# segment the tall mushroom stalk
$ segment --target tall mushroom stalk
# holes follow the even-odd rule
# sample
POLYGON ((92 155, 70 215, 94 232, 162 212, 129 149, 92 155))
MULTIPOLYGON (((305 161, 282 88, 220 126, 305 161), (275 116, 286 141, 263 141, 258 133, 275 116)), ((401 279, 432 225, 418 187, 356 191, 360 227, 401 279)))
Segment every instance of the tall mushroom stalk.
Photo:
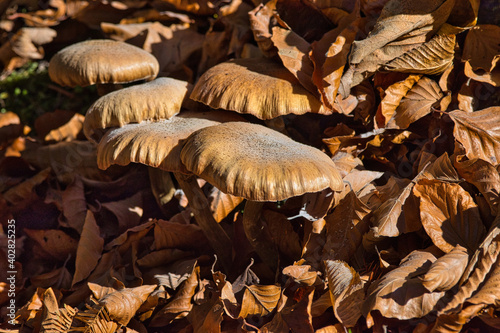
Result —
POLYGON ((278 265, 278 253, 265 226, 260 219, 263 203, 267 201, 279 201, 310 192, 318 192, 329 187, 334 191, 341 191, 343 187, 342 179, 333 161, 325 154, 316 148, 299 143, 282 134, 263 126, 249 123, 235 122, 206 127, 195 132, 186 140, 181 153, 182 162, 188 170, 206 180, 224 192, 247 199, 243 219, 244 229, 248 239, 263 261, 276 272, 278 265))

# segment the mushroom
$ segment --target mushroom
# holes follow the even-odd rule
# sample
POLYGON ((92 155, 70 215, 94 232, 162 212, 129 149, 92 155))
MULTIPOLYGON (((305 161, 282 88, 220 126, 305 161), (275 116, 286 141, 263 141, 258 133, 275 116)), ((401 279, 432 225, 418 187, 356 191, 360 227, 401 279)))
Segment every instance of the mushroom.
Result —
POLYGON ((109 93, 98 99, 88 110, 85 117, 84 126, 84 133, 90 141, 98 142, 107 128, 114 127, 120 127, 126 124, 133 123, 138 123, 144 120, 151 120, 168 119, 177 114, 180 110, 184 99, 191 87, 189 83, 171 78, 158 78, 149 82, 133 86, 109 93))
POLYGON ((300 115, 309 112, 324 114, 332 114, 324 108, 319 100, 302 86, 296 78, 282 65, 266 58, 248 58, 234 60, 216 65, 205 72, 200 78, 193 89, 190 98, 203 103, 215 109, 222 109, 251 114, 262 120, 267 120, 290 114, 300 115))
POLYGON ((110 40, 88 40, 68 46, 55 54, 50 61, 49 66, 49 75, 52 80, 60 85, 73 87, 78 86, 86 86, 96 84, 100 95, 104 95, 109 90, 114 90, 114 85, 124 83, 145 79, 151 79, 155 78, 159 71, 159 64, 155 57, 149 53, 135 46, 122 42, 110 40))
POLYGON ((188 170, 206 180, 224 192, 247 199, 244 211, 243 226, 248 239, 262 260, 275 270, 278 263, 278 253, 263 225, 259 218, 265 201, 279 201, 311 192, 318 192, 327 188, 337 191, 343 190, 343 182, 334 162, 325 154, 316 148, 299 143, 282 134, 263 126, 249 123, 235 122, 203 128, 191 134, 184 144, 181 154, 182 162, 188 170))
POLYGON ((213 218, 207 199, 201 190, 194 175, 189 172, 180 161, 180 156, 183 140, 193 132, 203 127, 216 125, 226 121, 242 121, 241 117, 226 111, 198 112, 187 111, 179 114, 169 119, 163 119, 154 121, 146 120, 139 123, 127 124, 120 128, 109 129, 101 139, 97 151, 98 168, 107 169, 111 164, 126 165, 132 162, 143 164, 166 171, 173 172, 188 199, 196 220, 213 248, 217 254, 225 269, 229 271, 232 263, 231 241, 223 229, 213 218))

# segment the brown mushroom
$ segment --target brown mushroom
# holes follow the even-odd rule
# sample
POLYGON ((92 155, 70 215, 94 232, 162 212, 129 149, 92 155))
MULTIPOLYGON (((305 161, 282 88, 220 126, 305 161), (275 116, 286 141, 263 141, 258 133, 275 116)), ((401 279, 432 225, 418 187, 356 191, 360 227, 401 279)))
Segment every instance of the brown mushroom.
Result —
POLYGON ((227 121, 241 121, 241 117, 229 112, 221 111, 205 112, 207 113, 187 111, 179 114, 169 119, 164 119, 156 121, 144 121, 140 123, 123 125, 125 126, 108 130, 99 143, 97 154, 99 167, 104 170, 113 164, 124 165, 131 163, 140 163, 163 170, 173 172, 188 199, 196 220, 227 271, 230 267, 232 260, 231 241, 220 225, 214 219, 210 211, 208 201, 199 187, 195 176, 186 169, 180 161, 180 156, 183 140, 196 130, 208 126, 212 126, 227 121))
POLYGON ((155 57, 149 53, 135 46, 122 42, 110 40, 89 40, 71 45, 61 50, 52 57, 49 64, 49 75, 52 80, 60 85, 73 87, 78 86, 98 85, 98 90, 101 95, 106 92, 106 84, 120 84, 145 79, 151 79, 155 78, 159 70, 159 64, 155 57))
POLYGON ((144 120, 151 120, 168 119, 177 114, 181 110, 181 106, 186 95, 192 86, 189 83, 171 78, 158 78, 153 81, 133 86, 109 93, 101 97, 90 107, 85 116, 84 129, 84 133, 90 141, 98 142, 102 136, 105 129, 113 127, 118 127, 132 123, 138 123, 144 120))
POLYGON ((282 65, 265 58, 250 58, 246 59, 238 59, 216 65, 204 73, 197 82, 190 97, 194 100, 201 102, 215 109, 222 109, 251 114, 260 119, 266 120, 289 114, 301 115, 308 112, 324 114, 331 114, 322 105, 320 101, 303 87, 295 77, 282 65))
POLYGON ((299 143, 282 134, 263 126, 249 123, 235 122, 206 127, 195 132, 186 140, 181 153, 182 162, 188 170, 206 180, 224 192, 247 199, 243 220, 246 235, 260 257, 272 268, 277 268, 278 254, 259 218, 264 201, 278 201, 310 192, 318 192, 329 187, 336 192, 342 190, 343 182, 334 162, 325 154, 316 148, 299 143))

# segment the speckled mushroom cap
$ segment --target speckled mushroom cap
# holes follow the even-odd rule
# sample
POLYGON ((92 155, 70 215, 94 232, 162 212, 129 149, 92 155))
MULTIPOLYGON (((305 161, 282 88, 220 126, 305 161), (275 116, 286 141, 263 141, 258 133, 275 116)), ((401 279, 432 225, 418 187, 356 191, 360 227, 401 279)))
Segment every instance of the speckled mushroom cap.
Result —
POLYGON ((97 158, 99 168, 105 169, 114 164, 125 166, 131 163, 140 163, 168 171, 189 173, 180 161, 181 141, 186 138, 193 132, 207 126, 211 126, 230 121, 242 121, 241 117, 233 113, 224 111, 199 112, 187 111, 170 118, 157 121, 145 121, 135 124, 127 124, 120 128, 108 130, 98 145, 97 158))
POLYGON ((126 124, 133 123, 138 123, 144 120, 153 120, 168 119, 180 112, 182 103, 191 86, 189 83, 171 78, 158 78, 153 81, 133 86, 109 93, 98 99, 89 109, 85 117, 84 126, 84 132, 88 139, 97 143, 102 137, 106 128, 115 127, 120 127, 126 124))
POLYGON ((193 133, 186 141, 181 153, 181 160, 188 170, 206 180, 224 192, 254 201, 277 201, 311 192, 317 192, 330 187, 333 191, 340 191, 343 187, 342 179, 333 161, 325 154, 316 148, 299 143, 280 133, 263 126, 249 123, 236 122, 204 128, 193 133))
POLYGON ((201 102, 215 109, 222 109, 251 114, 260 119, 266 120, 289 114, 303 114, 308 112, 317 113, 328 113, 323 107, 320 101, 304 88, 288 70, 280 64, 265 58, 250 58, 246 59, 238 59, 216 65, 204 73, 197 82, 190 97, 194 100, 201 102))
POLYGON ((86 86, 94 84, 117 83, 124 83, 144 79, 150 79, 155 78, 159 71, 159 64, 155 57, 149 53, 135 46, 122 42, 110 40, 89 40, 71 45, 61 50, 52 57, 49 64, 49 75, 51 80, 63 86, 86 86))

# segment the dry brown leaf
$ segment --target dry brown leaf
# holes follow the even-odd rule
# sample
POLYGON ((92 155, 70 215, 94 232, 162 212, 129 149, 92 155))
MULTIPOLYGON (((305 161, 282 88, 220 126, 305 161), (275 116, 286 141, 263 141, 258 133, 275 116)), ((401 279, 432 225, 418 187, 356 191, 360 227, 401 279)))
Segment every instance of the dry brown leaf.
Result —
POLYGON ((271 40, 272 35, 271 32, 271 23, 273 16, 273 12, 276 7, 276 0, 271 0, 264 5, 263 3, 259 4, 255 9, 249 12, 250 26, 254 36, 254 40, 256 41, 259 48, 263 54, 267 57, 272 57, 277 55, 277 50, 271 40))
POLYGON ((408 92, 418 81, 421 77, 421 75, 409 75, 405 80, 397 82, 391 85, 384 91, 384 95, 379 105, 375 118, 377 122, 377 126, 380 128, 386 127, 389 121, 394 115, 401 102, 401 101, 408 92))
POLYGON ((457 155, 455 158, 454 164, 459 174, 468 182, 476 186, 486 199, 491 209, 491 215, 496 216, 498 211, 499 198, 500 194, 500 175, 497 169, 489 163, 481 159, 477 159, 469 160, 465 159, 463 155, 457 155))
POLYGON ((199 277, 200 267, 194 265, 189 277, 168 304, 161 309, 153 318, 150 324, 151 327, 159 327, 164 326, 171 322, 175 318, 181 318, 186 316, 191 310, 193 306, 192 300, 199 283, 199 277))
POLYGON ((281 295, 281 287, 274 285, 252 285, 246 287, 243 297, 239 317, 244 318, 255 315, 265 316, 272 312, 277 305, 281 295))
POLYGON ((123 253, 127 251, 133 243, 138 241, 144 238, 147 233, 153 228, 157 221, 158 220, 151 220, 147 222, 131 228, 126 231, 108 243, 106 245, 104 249, 108 251, 114 248, 114 247, 118 247, 120 253, 123 253))
POLYGON ((413 192, 420 200, 420 214, 423 226, 435 245, 446 253, 450 252, 457 244, 466 247, 469 253, 473 253, 482 241, 486 231, 484 226, 481 221, 478 208, 469 194, 457 184, 450 184, 435 180, 428 180, 424 179, 419 181, 414 187, 413 192))
POLYGON ((186 249, 201 248, 206 247, 207 241, 201 229, 197 225, 191 224, 182 224, 163 220, 159 220, 155 225, 154 234, 155 232, 155 249, 173 248, 186 249))
POLYGON ((51 287, 58 290, 65 289, 69 290, 71 287, 72 275, 66 267, 62 267, 43 274, 30 277, 30 281, 33 286, 43 288, 47 288, 51 287))
POLYGON ((122 325, 127 325, 131 319, 135 316, 136 312, 147 299, 150 294, 156 289, 157 285, 143 285, 143 286, 132 288, 127 288, 110 292, 99 299, 99 304, 106 307, 108 311, 110 319, 115 321, 122 325))
POLYGON ((192 324, 194 333, 203 333, 207 332, 220 333, 221 331, 221 324, 223 320, 224 308, 223 304, 221 299, 217 297, 212 297, 212 298, 200 305, 194 305, 188 316, 188 318, 192 324))
POLYGON ((334 325, 330 325, 319 329, 314 332, 316 333, 344 333, 345 331, 345 329, 343 325, 339 323, 338 323, 334 325))
MULTIPOLYGON (((166 266, 167 270, 167 274, 156 274, 154 278, 158 280, 158 284, 167 288, 174 290, 178 288, 180 284, 190 278, 197 263, 196 259, 190 259, 186 260, 180 260, 171 264, 166 266)), ((178 251, 177 249, 173 251, 178 251)), ((169 252, 172 254, 172 251, 169 252)))
POLYGON ((230 195, 225 193, 221 191, 215 187, 213 187, 208 195, 208 199, 210 203, 210 209, 214 215, 214 219, 218 222, 222 221, 226 217, 244 200, 243 198, 230 195))
POLYGON ((500 37, 500 27, 493 25, 479 25, 470 29, 466 38, 462 55, 462 60, 466 61, 465 68, 465 74, 474 80, 488 83, 494 86, 500 86, 500 67, 497 67, 497 64, 500 59, 500 46, 497 44, 500 37))
POLYGON ((431 266, 429 270, 422 278, 422 283, 425 288, 431 292, 436 291, 446 291, 454 287, 459 281, 468 263, 469 256, 467 252, 467 249, 459 245, 458 245, 452 250, 436 260, 431 266))
POLYGON ((332 213, 325 217, 326 225, 326 242, 323 249, 323 259, 338 260, 349 261, 353 256, 362 242, 362 237, 369 229, 369 222, 367 217, 371 210, 366 205, 361 202, 353 191, 350 191, 345 198, 341 200, 332 213))
POLYGON ((454 0, 429 0, 418 2, 401 3, 397 0, 390 0, 384 7, 374 27, 367 38, 354 42, 349 59, 350 67, 343 77, 341 84, 343 90, 342 95, 346 95, 350 88, 360 83, 386 63, 402 55, 427 41, 428 36, 433 35, 447 19, 454 5, 454 0))
POLYGON ((80 177, 75 177, 74 181, 68 186, 62 194, 62 212, 66 220, 67 225, 72 228, 78 231, 79 234, 81 234, 87 213, 87 203, 84 192, 84 186, 82 181, 80 177))
POLYGON ((329 293, 336 318, 346 327, 354 327, 361 314, 361 304, 364 298, 363 284, 358 273, 344 261, 338 260, 325 260, 325 270, 328 280, 329 293))
POLYGON ((295 264, 284 268, 282 272, 283 274, 288 276, 294 280, 297 283, 307 286, 312 286, 320 282, 319 281, 318 271, 311 270, 311 265, 300 265, 296 263, 295 264))
POLYGON ((73 308, 68 305, 64 305, 64 308, 59 308, 58 302, 53 290, 50 288, 45 291, 43 298, 43 306, 41 322, 41 332, 54 332, 69 331, 73 321, 73 317, 74 317, 78 310, 73 308))
POLYGON ((192 257, 196 254, 193 252, 189 252, 176 249, 161 249, 163 250, 152 251, 137 260, 137 264, 141 267, 146 268, 151 268, 153 269, 161 267, 163 268, 171 263, 180 260, 184 260, 192 257))
POLYGON ((59 110, 54 110, 56 111, 46 113, 36 118, 34 125, 36 131, 39 137, 46 141, 70 141, 75 139, 82 130, 83 124, 84 116, 71 111, 59 110))
POLYGON ((269 232, 272 238, 273 243, 276 244, 280 252, 284 254, 289 258, 293 260, 299 260, 301 253, 301 248, 298 234, 294 231, 292 225, 285 215, 269 210, 263 210, 261 217, 267 225, 269 232))
POLYGON ((34 195, 34 188, 39 185, 46 180, 49 176, 51 172, 50 168, 46 168, 30 178, 17 185, 12 187, 8 190, 2 194, 4 200, 12 205, 20 206, 20 204, 30 198, 34 195))
POLYGON ((44 56, 44 49, 40 46, 51 42, 57 34, 55 30, 47 27, 26 27, 21 29, 11 38, 10 42, 12 49, 16 54, 22 58, 33 59, 42 59, 44 56))
MULTIPOLYGON (((144 193, 141 191, 125 199, 104 203, 101 204, 103 208, 110 211, 116 217, 118 224, 116 228, 116 224, 112 231, 111 229, 111 234, 116 235, 124 232, 130 228, 137 226, 139 224, 143 214, 143 206, 144 208, 143 197, 144 193)), ((102 228, 105 229, 110 229, 108 228, 102 228)))
POLYGON ((186 11, 194 14, 201 15, 211 15, 215 13, 214 1, 210 0, 192 1, 194 0, 161 0, 155 4, 160 7, 165 6, 172 7, 179 11, 186 11))
POLYGON ((464 146, 468 159, 471 160, 478 158, 488 162, 496 167, 500 162, 500 128, 498 125, 500 122, 500 107, 491 107, 480 111, 472 112, 467 112, 458 110, 448 113, 455 124, 453 132, 456 140, 464 146))
POLYGON ((24 126, 21 124, 19 116, 13 112, 8 111, 4 113, 0 113, 0 149, 5 148, 10 142, 12 140, 22 135, 24 126))
POLYGON ((399 266, 385 275, 373 285, 369 288, 369 295, 362 307, 362 312, 365 317, 372 311, 379 310, 383 317, 404 320, 423 317, 432 311, 439 300, 444 294, 444 292, 437 292, 429 293, 422 284, 418 276, 426 273, 431 265, 436 259, 434 255, 428 251, 416 250, 403 259, 399 266))
POLYGON ((78 245, 76 240, 72 238, 62 230, 42 230, 24 229, 25 233, 39 244, 42 250, 49 254, 53 258, 59 261, 65 261, 69 256, 74 257, 77 250, 78 245))
POLYGON ((103 251, 104 239, 101 238, 99 226, 97 224, 93 214, 90 210, 88 210, 78 244, 78 248, 76 253, 75 272, 73 277, 72 286, 88 277, 96 267, 103 251))
POLYGON ((319 97, 318 91, 312 80, 312 76, 314 68, 313 63, 309 57, 309 53, 311 48, 310 44, 297 34, 291 30, 288 30, 277 26, 272 28, 272 34, 271 39, 278 51, 278 55, 286 68, 296 77, 303 87, 317 97, 319 97))
POLYGON ((392 118, 387 123, 387 128, 391 128, 406 129, 412 123, 432 112, 433 107, 439 109, 436 104, 440 101, 443 96, 441 90, 436 82, 426 77, 422 77, 406 94, 397 108, 392 118))

